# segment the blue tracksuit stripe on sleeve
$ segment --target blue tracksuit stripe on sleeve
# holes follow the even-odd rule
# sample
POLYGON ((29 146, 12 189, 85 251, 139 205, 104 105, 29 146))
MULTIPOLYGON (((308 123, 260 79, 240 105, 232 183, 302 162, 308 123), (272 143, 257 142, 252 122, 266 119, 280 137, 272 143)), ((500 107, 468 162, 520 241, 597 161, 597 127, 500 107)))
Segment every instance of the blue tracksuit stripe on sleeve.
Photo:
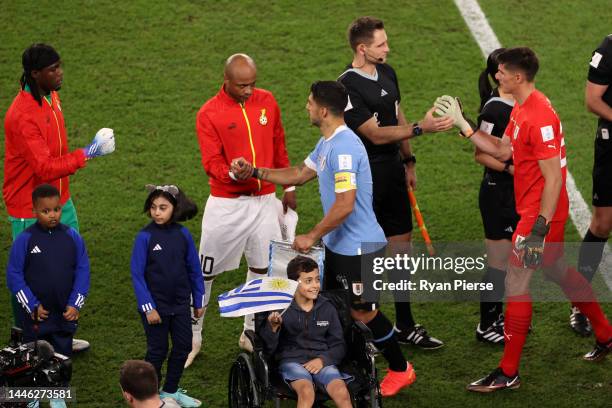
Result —
POLYGON ((31 235, 28 231, 25 231, 19 235, 13 243, 10 253, 7 268, 7 285, 12 294, 15 295, 18 301, 29 315, 33 310, 39 303, 39 301, 27 284, 25 280, 25 265, 28 245, 31 235))
POLYGON ((67 231, 74 241, 76 247, 75 270, 75 277, 72 291, 69 298, 68 305, 72 306, 80 310, 84 306, 85 300, 88 294, 90 285, 90 264, 85 244, 82 238, 75 229, 69 228, 67 231))

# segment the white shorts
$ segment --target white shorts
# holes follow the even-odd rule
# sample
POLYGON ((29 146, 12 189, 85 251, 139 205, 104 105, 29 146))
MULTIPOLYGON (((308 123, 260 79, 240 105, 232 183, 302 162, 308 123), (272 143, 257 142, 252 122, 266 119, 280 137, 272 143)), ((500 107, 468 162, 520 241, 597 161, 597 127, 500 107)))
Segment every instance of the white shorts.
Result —
POLYGON ((281 232, 275 204, 275 193, 259 196, 241 196, 237 198, 226 198, 211 196, 207 200, 202 221, 202 234, 200 244, 200 257, 204 276, 215 276, 225 271, 238 269, 243 252, 249 267, 260 269, 267 268, 269 263, 269 249, 270 241, 281 239, 281 232))

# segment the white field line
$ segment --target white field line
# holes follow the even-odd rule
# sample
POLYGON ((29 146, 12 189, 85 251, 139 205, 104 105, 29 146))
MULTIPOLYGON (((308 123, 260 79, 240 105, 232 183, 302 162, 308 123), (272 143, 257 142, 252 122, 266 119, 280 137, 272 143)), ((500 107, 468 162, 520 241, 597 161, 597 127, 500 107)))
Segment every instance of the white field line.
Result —
MULTIPOLYGON (((493 50, 502 47, 478 3, 476 0, 454 0, 454 1, 467 25, 480 48, 482 53, 486 59, 493 50)), ((591 216, 590 209, 577 188, 574 178, 568 170, 566 183, 570 204, 570 216, 580 236, 584 236, 590 224, 591 216)), ((612 254, 608 245, 606 245, 602 262, 599 268, 602 276, 608 287, 612 290, 612 254)))

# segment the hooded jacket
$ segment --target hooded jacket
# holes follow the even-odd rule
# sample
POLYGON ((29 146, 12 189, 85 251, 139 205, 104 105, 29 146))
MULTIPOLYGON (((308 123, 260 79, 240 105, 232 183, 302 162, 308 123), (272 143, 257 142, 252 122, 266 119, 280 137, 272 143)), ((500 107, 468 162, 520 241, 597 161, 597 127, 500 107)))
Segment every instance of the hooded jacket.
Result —
POLYGON ((282 317, 282 324, 278 331, 274 333, 267 319, 262 320, 257 332, 263 340, 265 353, 269 355, 275 355, 276 360, 283 362, 295 362, 302 364, 318 357, 322 359, 324 366, 333 365, 338 365, 344 357, 346 352, 343 331, 337 311, 329 300, 324 297, 320 296, 316 300, 312 309, 308 312, 304 311, 294 300, 282 317))

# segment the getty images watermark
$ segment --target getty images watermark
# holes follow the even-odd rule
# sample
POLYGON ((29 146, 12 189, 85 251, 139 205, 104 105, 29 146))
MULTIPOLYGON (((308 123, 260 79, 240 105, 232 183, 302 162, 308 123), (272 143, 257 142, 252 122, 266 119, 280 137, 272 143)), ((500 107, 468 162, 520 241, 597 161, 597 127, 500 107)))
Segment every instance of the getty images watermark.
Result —
MULTIPOLYGON (((504 276, 495 276, 483 279, 488 267, 488 255, 483 242, 448 242, 435 244, 435 254, 430 255, 424 245, 417 243, 412 244, 400 243, 362 243, 362 255, 361 281, 355 280, 351 283, 349 290, 361 296, 364 301, 373 302, 415 301, 420 302, 447 301, 501 301, 504 297, 504 276)), ((566 297, 554 281, 562 278, 561 273, 568 267, 575 267, 581 242, 575 243, 549 244, 547 250, 556 254, 547 258, 547 267, 537 271, 533 274, 530 293, 534 301, 567 301, 566 297)), ((604 257, 592 285, 597 298, 601 301, 612 301, 612 260, 604 257)), ((510 246, 489 253, 494 257, 511 263, 513 257, 517 256, 517 250, 510 246)))

